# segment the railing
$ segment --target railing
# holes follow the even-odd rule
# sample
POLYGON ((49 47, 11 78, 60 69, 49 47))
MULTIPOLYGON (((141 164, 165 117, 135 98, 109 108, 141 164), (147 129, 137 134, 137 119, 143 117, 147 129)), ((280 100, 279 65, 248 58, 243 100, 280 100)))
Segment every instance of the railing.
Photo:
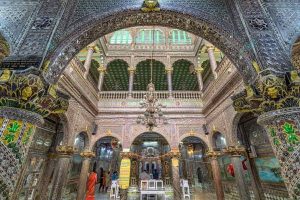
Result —
MULTIPOLYGON (((128 91, 108 91, 106 92, 100 92, 99 95, 99 99, 124 99, 128 98, 137 99, 143 99, 144 97, 147 93, 147 91, 133 91, 130 96, 128 91)), ((157 98, 160 99, 166 99, 170 98, 179 99, 201 99, 201 92, 189 91, 174 91, 171 93, 167 91, 158 91, 156 92, 155 93, 157 98)))

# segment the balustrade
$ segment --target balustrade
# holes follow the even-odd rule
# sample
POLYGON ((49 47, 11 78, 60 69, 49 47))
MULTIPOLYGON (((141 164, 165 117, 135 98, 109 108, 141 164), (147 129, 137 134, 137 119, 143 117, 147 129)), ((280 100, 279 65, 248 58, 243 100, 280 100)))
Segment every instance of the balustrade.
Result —
MULTIPOLYGON (((194 100, 201 99, 201 92, 187 91, 173 91, 172 94, 172 98, 177 99, 181 99, 194 100)), ((99 99, 125 99, 129 97, 129 92, 127 91, 107 91, 105 92, 99 92, 99 99)), ((131 98, 134 99, 143 99, 144 97, 147 93, 147 91, 133 91, 131 94, 131 98)), ((167 91, 156 91, 155 94, 156 95, 158 99, 166 99, 170 98, 169 94, 171 94, 167 91)))

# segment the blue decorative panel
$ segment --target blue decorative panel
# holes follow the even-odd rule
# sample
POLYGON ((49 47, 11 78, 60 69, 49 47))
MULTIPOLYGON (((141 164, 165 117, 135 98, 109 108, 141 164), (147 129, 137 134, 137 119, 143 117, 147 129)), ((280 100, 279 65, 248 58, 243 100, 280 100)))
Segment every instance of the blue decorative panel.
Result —
POLYGON ((276 183, 280 183, 284 181, 283 180, 280 173, 280 165, 278 161, 275 157, 264 157, 262 158, 256 158, 255 161, 256 166, 258 171, 260 180, 266 182, 276 183))

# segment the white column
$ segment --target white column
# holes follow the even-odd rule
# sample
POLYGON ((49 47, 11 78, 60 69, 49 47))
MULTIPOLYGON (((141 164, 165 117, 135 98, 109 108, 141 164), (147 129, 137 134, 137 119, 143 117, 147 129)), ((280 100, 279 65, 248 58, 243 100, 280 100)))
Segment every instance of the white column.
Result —
POLYGON ((199 88, 200 91, 204 90, 203 89, 203 84, 202 73, 204 69, 200 66, 196 67, 195 66, 195 70, 197 77, 199 88))
POLYGON ((95 51, 95 45, 94 43, 88 46, 87 47, 87 55, 84 65, 85 70, 84 77, 85 78, 87 78, 87 74, 88 75, 91 64, 93 54, 95 51))
POLYGON ((102 88, 104 80, 104 76, 106 71, 106 67, 102 66, 101 66, 98 68, 99 74, 98 89, 100 91, 102 91, 102 88))
POLYGON ((171 67, 166 67, 165 69, 167 74, 167 78, 168 86, 169 95, 171 98, 173 89, 172 86, 172 76, 173 68, 171 67))
POLYGON ((210 45, 208 45, 207 48, 207 50, 210 62, 211 69, 216 80, 217 76, 216 69, 217 68, 217 64, 214 53, 214 46, 210 45))
POLYGON ((135 74, 136 67, 130 67, 128 68, 129 74, 129 92, 128 90, 129 94, 129 97, 131 97, 133 89, 134 74, 135 74))

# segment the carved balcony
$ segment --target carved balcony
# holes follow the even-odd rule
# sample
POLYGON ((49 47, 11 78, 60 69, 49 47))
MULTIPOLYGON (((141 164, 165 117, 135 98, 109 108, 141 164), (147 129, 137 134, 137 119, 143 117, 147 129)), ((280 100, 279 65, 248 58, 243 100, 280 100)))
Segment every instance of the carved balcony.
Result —
MULTIPOLYGON (((143 99, 147 91, 133 91, 130 96, 127 91, 109 91, 105 92, 99 92, 98 110, 102 113, 122 113, 126 112, 139 113, 144 111, 140 107, 140 103, 143 99)), ((157 95, 159 103, 167 107, 162 109, 164 113, 201 113, 203 105, 202 102, 202 95, 200 92, 188 91, 173 91, 171 97, 169 91, 158 91, 154 93, 157 95)))

